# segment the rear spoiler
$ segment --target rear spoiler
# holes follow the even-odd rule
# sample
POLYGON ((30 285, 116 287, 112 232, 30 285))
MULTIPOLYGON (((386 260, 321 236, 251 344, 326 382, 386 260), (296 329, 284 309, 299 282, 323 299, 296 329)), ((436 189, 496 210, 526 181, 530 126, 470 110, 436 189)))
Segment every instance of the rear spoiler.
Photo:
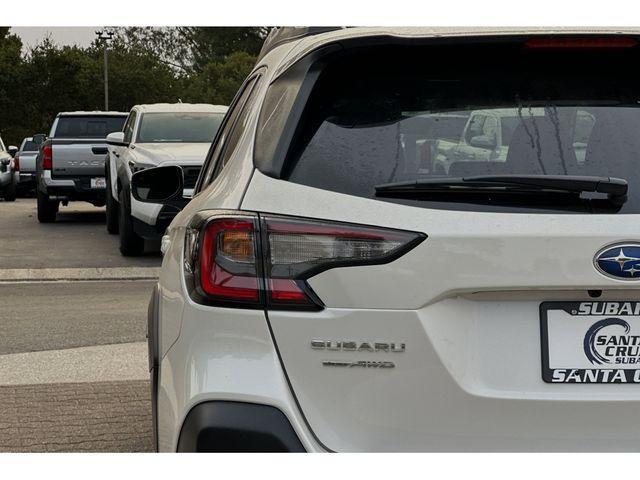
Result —
POLYGON ((349 27, 333 27, 275 27, 271 29, 265 40, 257 59, 257 63, 267 54, 276 47, 282 45, 291 41, 323 33, 345 29, 349 27))

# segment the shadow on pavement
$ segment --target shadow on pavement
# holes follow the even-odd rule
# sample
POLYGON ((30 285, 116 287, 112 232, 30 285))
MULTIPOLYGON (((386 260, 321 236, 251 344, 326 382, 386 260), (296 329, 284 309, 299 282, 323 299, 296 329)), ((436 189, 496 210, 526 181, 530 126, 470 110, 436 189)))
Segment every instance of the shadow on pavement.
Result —
POLYGON ((106 214, 104 211, 88 212, 65 212, 61 209, 58 213, 55 223, 100 223, 104 224, 106 220, 106 214))

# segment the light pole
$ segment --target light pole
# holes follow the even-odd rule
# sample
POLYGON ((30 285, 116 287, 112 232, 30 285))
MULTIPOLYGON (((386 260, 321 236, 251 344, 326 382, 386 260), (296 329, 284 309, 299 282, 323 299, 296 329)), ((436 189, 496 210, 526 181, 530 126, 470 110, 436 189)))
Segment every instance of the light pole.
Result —
POLYGON ((106 29, 94 31, 99 40, 103 40, 104 62, 104 93, 105 111, 109 111, 108 90, 108 41, 112 39, 115 33, 111 30, 106 29))

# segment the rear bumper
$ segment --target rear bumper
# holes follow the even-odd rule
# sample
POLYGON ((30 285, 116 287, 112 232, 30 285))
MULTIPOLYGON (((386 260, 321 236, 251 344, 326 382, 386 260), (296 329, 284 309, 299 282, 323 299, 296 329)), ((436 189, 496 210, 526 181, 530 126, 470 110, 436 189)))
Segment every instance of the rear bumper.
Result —
POLYGON ((37 176, 38 189, 51 197, 59 197, 59 199, 86 201, 100 205, 104 205, 105 201, 105 188, 91 188, 91 181, 92 176, 88 177, 52 178, 50 170, 46 170, 37 176))
POLYGON ((211 401, 198 404, 188 412, 182 427, 178 444, 177 452, 305 452, 303 446, 285 415, 279 410, 271 406, 240 402, 218 401, 211 401))
POLYGON ((36 183, 36 173, 34 172, 26 172, 20 171, 19 175, 19 179, 18 181, 19 186, 24 186, 35 185, 36 183))

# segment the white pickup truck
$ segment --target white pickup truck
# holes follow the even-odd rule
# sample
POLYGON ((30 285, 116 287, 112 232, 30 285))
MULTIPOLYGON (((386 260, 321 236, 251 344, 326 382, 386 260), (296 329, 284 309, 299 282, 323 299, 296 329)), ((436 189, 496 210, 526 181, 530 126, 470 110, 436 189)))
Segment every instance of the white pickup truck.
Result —
POLYGON ((166 228, 180 209, 175 206, 138 202, 130 194, 130 180, 133 173, 152 167, 172 165, 181 167, 184 183, 182 206, 189 201, 211 144, 227 110, 226 106, 218 105, 177 103, 137 105, 132 108, 122 132, 114 132, 107 137, 109 151, 104 170, 107 185, 106 204, 107 229, 111 234, 120 233, 120 252, 127 257, 143 254, 146 240, 157 240, 161 238, 166 228))
POLYGON ((15 174, 14 161, 11 155, 16 151, 15 147, 9 147, 9 149, 5 148, 2 138, 0 138, 0 197, 7 201, 14 201, 16 198, 16 187, 17 179, 15 174))
POLYGON ((49 137, 41 146, 36 162, 38 221, 42 223, 54 222, 60 203, 67 205, 69 201, 86 201, 96 206, 105 206, 105 196, 104 160, 107 154, 105 139, 109 133, 122 130, 127 114, 123 112, 110 112, 95 111, 91 112, 63 112, 58 114, 53 123, 49 137))

